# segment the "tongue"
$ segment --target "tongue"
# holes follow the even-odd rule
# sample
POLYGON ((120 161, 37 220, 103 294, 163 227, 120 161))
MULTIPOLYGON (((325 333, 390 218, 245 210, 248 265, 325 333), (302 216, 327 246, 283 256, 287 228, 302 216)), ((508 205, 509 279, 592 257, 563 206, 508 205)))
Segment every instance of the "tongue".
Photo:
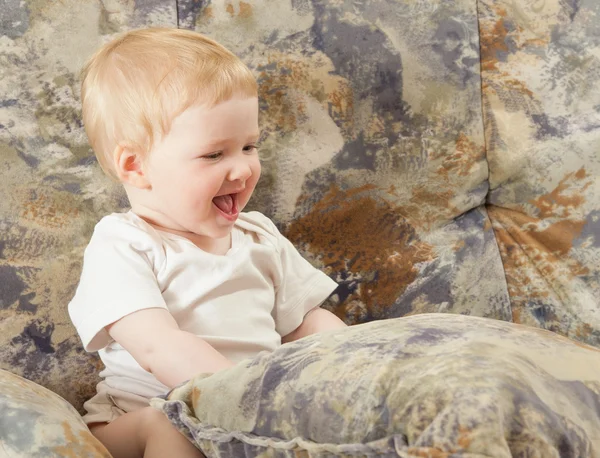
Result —
POLYGON ((233 207, 233 199, 231 195, 225 195, 221 196, 218 196, 213 199, 213 203, 222 211, 227 214, 231 214, 233 207))

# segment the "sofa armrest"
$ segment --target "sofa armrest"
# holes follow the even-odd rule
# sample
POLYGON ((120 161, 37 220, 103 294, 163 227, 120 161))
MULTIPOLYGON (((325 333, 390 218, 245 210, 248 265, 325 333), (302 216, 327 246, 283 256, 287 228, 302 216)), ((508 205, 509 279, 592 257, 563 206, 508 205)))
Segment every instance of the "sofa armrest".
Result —
POLYGON ((53 457, 76 456, 82 458, 110 458, 110 455, 100 442, 93 436, 74 407, 58 395, 35 383, 4 370, 0 370, 0 435, 0 455, 15 458, 27 458, 35 456, 53 457))

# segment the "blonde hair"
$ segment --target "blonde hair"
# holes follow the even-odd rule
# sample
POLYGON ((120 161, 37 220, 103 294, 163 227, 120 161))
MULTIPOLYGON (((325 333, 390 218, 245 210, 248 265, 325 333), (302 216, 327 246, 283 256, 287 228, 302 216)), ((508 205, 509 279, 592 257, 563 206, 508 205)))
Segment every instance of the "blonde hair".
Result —
POLYGON ((104 172, 117 179, 113 166, 112 155, 117 145, 122 144, 139 150, 145 155, 152 147, 154 141, 167 135, 174 119, 192 105, 202 103, 213 106, 236 95, 252 97, 257 95, 257 83, 249 69, 233 54, 221 45, 198 33, 186 30, 162 28, 151 28, 130 31, 105 44, 91 57, 82 70, 82 85, 81 92, 83 119, 88 139, 104 172))

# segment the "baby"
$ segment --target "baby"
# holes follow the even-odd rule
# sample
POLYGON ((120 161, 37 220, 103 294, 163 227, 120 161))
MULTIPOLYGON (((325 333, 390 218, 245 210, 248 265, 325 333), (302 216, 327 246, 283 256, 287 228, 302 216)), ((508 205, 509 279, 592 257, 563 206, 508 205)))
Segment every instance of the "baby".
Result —
POLYGON ((163 414, 149 407, 149 400, 200 373, 214 373, 263 351, 273 351, 282 344, 313 333, 345 326, 337 317, 318 306, 336 289, 336 283, 308 263, 268 218, 257 212, 242 213, 260 177, 257 83, 251 72, 237 57, 217 43, 195 32, 173 29, 150 29, 130 31, 100 48, 83 68, 82 103, 84 124, 91 145, 103 170, 124 185, 132 210, 104 217, 97 225, 85 253, 80 283, 68 311, 87 351, 98 351, 105 367, 95 396, 85 403, 87 425, 114 457, 202 457, 200 451, 171 425, 163 414))

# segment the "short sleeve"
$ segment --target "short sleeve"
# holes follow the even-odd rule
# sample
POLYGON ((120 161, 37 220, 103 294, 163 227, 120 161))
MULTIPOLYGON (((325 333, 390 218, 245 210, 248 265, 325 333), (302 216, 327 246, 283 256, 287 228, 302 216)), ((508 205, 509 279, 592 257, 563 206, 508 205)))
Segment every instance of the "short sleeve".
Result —
POLYGON ((111 221, 108 216, 98 224, 84 254, 82 274, 76 293, 68 308, 71 319, 74 324, 87 351, 97 351, 107 346, 112 341, 105 327, 136 311, 151 308, 167 308, 157 283, 154 267, 157 260, 157 242, 143 229, 122 221, 111 221))
POLYGON ((276 286, 274 317, 277 331, 281 336, 286 336, 301 325, 305 315, 314 308, 321 305, 334 291, 338 285, 327 275, 315 267, 302 256, 290 241, 281 234, 273 223, 269 219, 271 231, 276 235, 282 273, 280 284, 276 286))

